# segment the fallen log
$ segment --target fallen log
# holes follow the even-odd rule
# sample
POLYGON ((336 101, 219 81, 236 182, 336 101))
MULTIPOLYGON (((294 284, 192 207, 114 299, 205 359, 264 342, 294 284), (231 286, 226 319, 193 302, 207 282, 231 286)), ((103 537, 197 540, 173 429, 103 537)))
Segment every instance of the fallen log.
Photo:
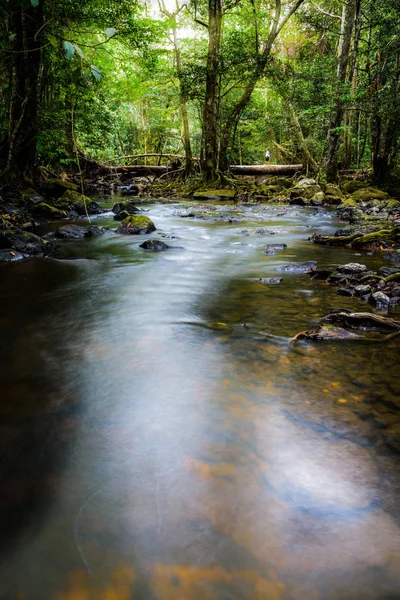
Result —
MULTIPOLYGON (((230 172, 234 175, 256 176, 279 175, 293 175, 304 170, 302 164, 297 164, 295 165, 232 165, 230 168, 230 172)), ((171 165, 131 165, 127 166, 107 166, 112 171, 126 172, 136 176, 152 175, 157 176, 176 171, 171 165)))

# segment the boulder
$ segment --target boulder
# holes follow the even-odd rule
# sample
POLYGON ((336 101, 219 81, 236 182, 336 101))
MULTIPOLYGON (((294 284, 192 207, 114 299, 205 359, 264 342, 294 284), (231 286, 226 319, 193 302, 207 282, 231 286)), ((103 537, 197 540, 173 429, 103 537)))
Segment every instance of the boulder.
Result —
POLYGON ((104 233, 104 229, 96 226, 91 226, 88 228, 82 226, 74 225, 64 225, 52 234, 51 235, 60 239, 80 239, 92 237, 96 237, 104 233))
POLYGON ((119 193, 124 196, 136 196, 138 195, 140 190, 138 186, 135 184, 129 184, 125 185, 119 185, 117 188, 119 193))
POLYGON ((156 239, 149 239, 151 240, 147 240, 141 244, 140 243, 140 247, 146 250, 157 252, 163 251, 168 249, 171 247, 167 245, 167 244, 160 240, 156 239))
POLYGON ((386 294, 381 291, 378 291, 374 293, 369 297, 369 302, 375 306, 379 309, 388 309, 388 308, 390 304, 390 299, 386 294))
POLYGON ((361 181, 357 180, 347 180, 349 181, 345 181, 342 185, 342 189, 348 194, 351 194, 361 188, 365 188, 366 186, 366 182, 361 181))
POLYGON ((86 208, 92 202, 90 198, 83 196, 77 192, 72 190, 67 190, 54 203, 55 207, 67 212, 73 210, 80 215, 86 214, 85 204, 86 202, 86 208))
POLYGON ((118 233, 125 234, 139 234, 150 233, 156 230, 156 228, 154 224, 149 217, 140 215, 142 216, 130 216, 124 219, 121 224, 117 230, 118 233))
POLYGON ((45 187, 47 194, 55 198, 60 198, 67 190, 76 191, 78 190, 78 186, 71 182, 59 179, 48 179, 45 183, 45 187))
POLYGON ((45 254, 54 249, 54 246, 40 237, 32 233, 15 229, 14 230, 8 229, 0 231, 0 249, 8 249, 15 250, 23 254, 36 255, 45 254))
POLYGON ((339 205, 343 203, 344 197, 342 192, 339 187, 333 184, 328 183, 325 187, 324 194, 325 192, 325 199, 328 204, 339 205))
POLYGON ((34 217, 40 218, 51 219, 55 220, 65 218, 65 213, 59 209, 49 205, 49 204, 42 202, 33 205, 30 211, 34 217))
POLYGON ((345 275, 357 275, 364 274, 368 271, 366 266, 359 263, 347 263, 347 264, 337 267, 337 271, 342 274, 345 275))
POLYGON ((354 201, 358 202, 367 202, 373 200, 385 200, 389 197, 388 193, 373 187, 366 187, 356 190, 358 191, 353 192, 351 196, 354 201))
POLYGON ((124 212, 128 215, 131 215, 141 211, 130 201, 122 201, 115 204, 114 205, 112 209, 112 212, 116 215, 121 214, 119 213, 124 212))
POLYGON ((309 341, 336 341, 357 339, 360 337, 357 333, 350 332, 345 329, 338 327, 330 325, 325 324, 317 327, 311 330, 299 333, 291 340, 294 341, 300 340, 309 341))

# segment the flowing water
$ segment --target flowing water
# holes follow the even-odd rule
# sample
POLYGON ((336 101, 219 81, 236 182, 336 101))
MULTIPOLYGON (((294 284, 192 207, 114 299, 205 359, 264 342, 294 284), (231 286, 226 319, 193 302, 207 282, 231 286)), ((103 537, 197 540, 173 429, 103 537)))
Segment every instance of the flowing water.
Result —
MULTIPOLYGON (((310 231, 330 232, 338 225, 329 214, 292 208, 247 206, 238 214, 233 207, 213 207, 217 220, 182 218, 179 204, 146 207, 160 233, 177 236, 163 241, 183 248, 155 254, 138 248, 144 237, 107 235, 92 240, 64 242, 63 252, 77 260, 35 259, 0 267, 1 515, 0 599, 9 600, 360 600, 400 598, 400 445, 398 340, 382 343, 375 339, 319 344, 288 344, 289 337, 313 326, 333 307, 373 310, 362 302, 335 295, 335 288, 299 273, 277 273, 276 268, 290 262, 317 260, 319 268, 358 260, 376 269, 385 259, 310 244, 310 231), (270 257, 262 252, 265 243, 286 243, 289 248, 270 257), (259 277, 283 276, 280 285, 262 285, 259 277), (243 223, 227 218, 242 213, 243 223)), ((116 226, 107 214, 95 223, 116 226)))

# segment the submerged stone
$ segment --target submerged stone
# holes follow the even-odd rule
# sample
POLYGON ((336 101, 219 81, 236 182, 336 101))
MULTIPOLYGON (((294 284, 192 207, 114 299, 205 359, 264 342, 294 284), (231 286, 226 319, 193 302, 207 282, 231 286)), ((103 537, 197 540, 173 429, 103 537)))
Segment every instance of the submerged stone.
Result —
POLYGON ((285 265, 276 269, 276 271, 284 272, 305 273, 315 270, 317 265, 317 261, 309 261, 301 263, 294 263, 285 265))
POLYGON ((278 284, 282 282, 283 280, 283 278, 275 277, 271 277, 269 278, 260 278, 260 282, 264 284, 278 284))
POLYGON ((147 240, 141 244, 140 243, 140 247, 146 250, 157 252, 163 251, 168 249, 171 247, 162 241, 157 239, 149 239, 151 240, 147 240))

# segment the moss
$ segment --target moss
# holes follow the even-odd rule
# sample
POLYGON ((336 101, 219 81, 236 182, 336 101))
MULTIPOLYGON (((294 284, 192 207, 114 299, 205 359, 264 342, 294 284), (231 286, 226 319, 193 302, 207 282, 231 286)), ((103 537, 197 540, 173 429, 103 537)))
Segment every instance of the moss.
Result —
POLYGON ((348 180, 350 181, 346 181, 342 184, 342 188, 346 193, 351 194, 359 189, 367 187, 366 186, 366 182, 361 181, 357 180, 348 180))
POLYGON ((386 208, 391 209, 395 208, 400 207, 400 201, 393 199, 391 199, 385 206, 386 208))
POLYGON ((85 214, 85 203, 87 207, 87 205, 93 201, 88 197, 84 196, 77 192, 72 190, 67 190, 61 197, 54 202, 55 207, 61 210, 74 210, 80 214, 85 214))
POLYGON ((65 217, 65 213, 58 209, 43 202, 38 203, 32 208, 32 212, 35 216, 39 216, 51 219, 57 219, 65 217))
POLYGON ((353 198, 349 197, 343 197, 340 207, 356 207, 357 205, 356 201, 353 198))
POLYGON ((353 244, 356 247, 358 247, 370 244, 380 244, 381 242, 396 241, 400 241, 400 227, 399 227, 388 230, 381 230, 376 232, 363 235, 355 240, 353 244))
POLYGON ((235 198, 235 191, 228 189, 210 189, 208 190, 199 190, 193 193, 194 198, 204 199, 223 198, 235 198))
POLYGON ((388 193, 373 187, 367 187, 356 190, 352 195, 352 198, 357 202, 367 202, 373 200, 386 200, 388 197, 388 193))
POLYGON ((124 219, 118 229, 118 233, 131 234, 151 233, 157 229, 154 224, 149 217, 140 215, 142 216, 130 216, 124 219))
POLYGON ((78 189, 77 185, 71 182, 58 179, 48 179, 45 183, 46 192, 50 195, 58 198, 62 196, 66 190, 76 191, 78 189))

